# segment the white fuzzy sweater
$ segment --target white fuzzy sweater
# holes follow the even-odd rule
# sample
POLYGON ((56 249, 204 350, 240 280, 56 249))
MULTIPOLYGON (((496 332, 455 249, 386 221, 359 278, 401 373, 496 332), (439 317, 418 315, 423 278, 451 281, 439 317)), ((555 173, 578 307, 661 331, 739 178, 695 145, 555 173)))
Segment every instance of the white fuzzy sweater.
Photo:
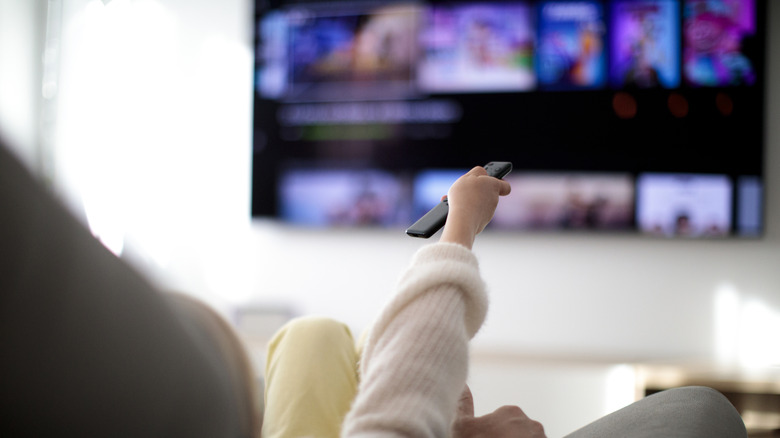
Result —
POLYGON ((366 344, 361 363, 361 381, 357 397, 344 423, 342 437, 448 437, 455 416, 458 400, 465 386, 468 366, 468 343, 482 325, 487 312, 487 299, 484 283, 481 278, 476 257, 466 248, 456 244, 436 243, 422 248, 414 257, 410 266, 400 280, 397 293, 384 309, 372 329, 366 344))

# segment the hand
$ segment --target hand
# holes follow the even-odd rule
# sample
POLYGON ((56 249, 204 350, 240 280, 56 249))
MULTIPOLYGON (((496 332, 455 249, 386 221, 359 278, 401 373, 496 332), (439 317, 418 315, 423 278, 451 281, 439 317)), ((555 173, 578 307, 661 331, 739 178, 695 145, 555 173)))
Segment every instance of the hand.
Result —
POLYGON ((492 413, 479 417, 474 417, 473 397, 467 385, 459 401, 457 416, 452 428, 452 437, 457 438, 477 438, 481 437, 492 438, 546 438, 543 427, 540 423, 527 417, 518 406, 502 406, 492 413))
POLYGON ((487 175, 487 171, 482 167, 478 166, 459 178, 450 188, 448 195, 449 212, 440 241, 458 243, 469 248, 473 246, 474 239, 487 225, 492 218, 498 203, 498 197, 510 194, 511 188, 508 182, 487 175))

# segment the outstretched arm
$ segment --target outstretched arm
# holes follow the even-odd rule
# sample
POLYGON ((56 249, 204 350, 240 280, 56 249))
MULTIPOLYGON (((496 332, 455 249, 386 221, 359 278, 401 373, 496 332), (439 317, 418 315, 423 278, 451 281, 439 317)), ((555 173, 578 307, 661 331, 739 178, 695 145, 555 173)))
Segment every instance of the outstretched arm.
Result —
POLYGON ((366 344, 361 364, 362 377, 357 397, 344 425, 342 436, 449 436, 455 416, 459 398, 467 376, 468 358, 468 342, 481 327, 487 311, 487 297, 476 259, 470 249, 477 234, 483 230, 492 217, 500 195, 509 194, 509 183, 487 176, 483 168, 475 168, 458 180, 448 192, 450 213, 439 243, 424 247, 415 255, 412 264, 401 278, 396 294, 384 309, 373 327, 366 344))

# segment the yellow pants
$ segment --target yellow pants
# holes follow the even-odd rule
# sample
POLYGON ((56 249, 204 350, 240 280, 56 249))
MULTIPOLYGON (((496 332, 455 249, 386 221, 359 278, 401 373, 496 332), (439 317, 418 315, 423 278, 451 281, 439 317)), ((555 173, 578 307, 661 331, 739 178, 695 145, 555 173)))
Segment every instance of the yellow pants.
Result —
POLYGON ((262 436, 266 438, 339 437, 342 423, 356 394, 358 383, 358 364, 359 354, 349 327, 339 322, 324 318, 306 317, 293 320, 284 326, 269 343, 265 381, 265 409, 262 436))

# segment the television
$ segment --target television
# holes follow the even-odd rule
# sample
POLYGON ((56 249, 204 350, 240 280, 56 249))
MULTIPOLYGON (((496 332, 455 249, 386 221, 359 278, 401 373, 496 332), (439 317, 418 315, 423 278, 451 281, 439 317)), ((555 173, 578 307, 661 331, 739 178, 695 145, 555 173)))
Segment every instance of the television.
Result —
POLYGON ((454 179, 471 167, 493 161, 511 161, 513 194, 501 200, 491 227, 502 232, 577 230, 702 238, 761 236, 764 228, 764 164, 766 0, 631 0, 399 1, 355 0, 331 1, 257 0, 255 19, 255 63, 252 180, 252 215, 305 227, 382 227, 403 229, 438 202, 454 179))

